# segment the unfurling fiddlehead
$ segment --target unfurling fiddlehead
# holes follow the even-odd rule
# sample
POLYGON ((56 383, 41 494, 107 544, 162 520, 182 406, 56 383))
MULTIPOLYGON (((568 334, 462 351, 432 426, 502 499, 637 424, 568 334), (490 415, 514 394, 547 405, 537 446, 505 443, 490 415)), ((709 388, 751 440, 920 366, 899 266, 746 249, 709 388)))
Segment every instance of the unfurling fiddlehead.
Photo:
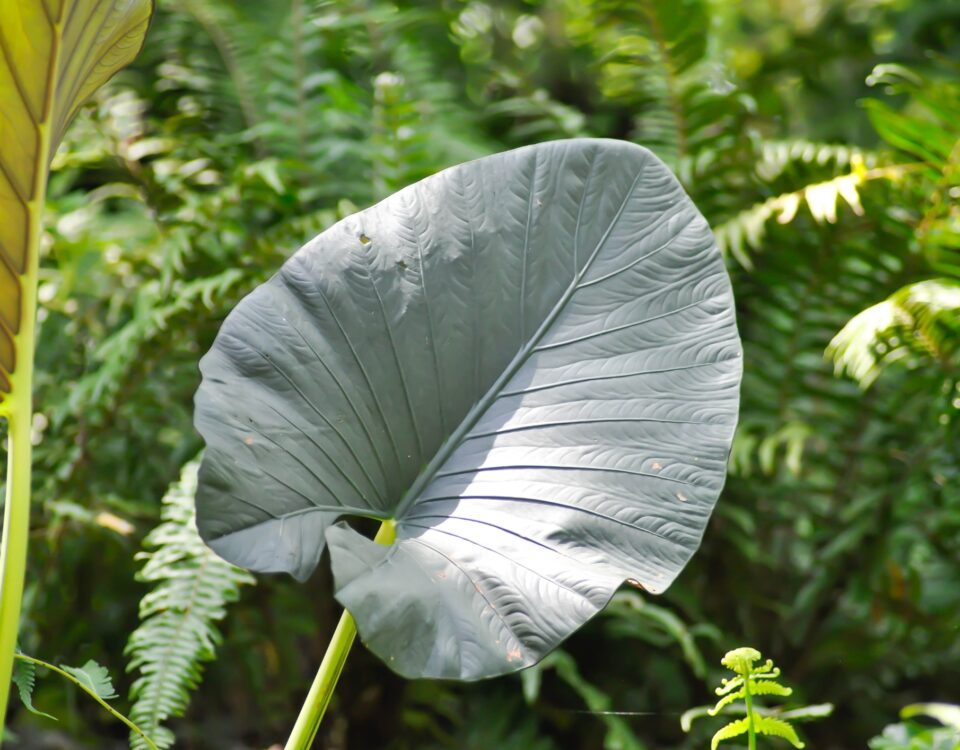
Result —
POLYGON ((750 750, 756 750, 756 738, 758 734, 784 738, 797 748, 804 747, 793 727, 784 719, 761 714, 754 702, 754 697, 762 695, 791 696, 793 690, 776 681, 781 671, 768 659, 760 666, 755 665, 761 658, 761 652, 749 647, 744 647, 728 652, 721 661, 724 666, 736 673, 735 677, 722 680, 722 684, 715 692, 720 698, 716 705, 709 713, 714 716, 727 706, 739 700, 745 703, 746 717, 728 723, 714 734, 711 743, 711 750, 715 750, 720 742, 747 733, 750 750))

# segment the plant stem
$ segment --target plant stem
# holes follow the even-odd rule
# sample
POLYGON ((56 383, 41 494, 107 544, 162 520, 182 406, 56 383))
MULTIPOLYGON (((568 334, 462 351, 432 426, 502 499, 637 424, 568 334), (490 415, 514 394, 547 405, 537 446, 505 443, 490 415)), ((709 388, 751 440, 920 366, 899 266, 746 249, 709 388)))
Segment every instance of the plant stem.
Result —
MULTIPOLYGON (((344 610, 312 685, 288 740, 284 750, 310 750, 341 673, 357 632, 355 622, 349 611, 344 610)), ((386 520, 382 524, 375 538, 376 543, 388 545, 393 543, 396 535, 394 521, 386 520)))
POLYGON ((33 377, 36 342, 38 279, 40 241, 51 151, 52 126, 51 113, 55 72, 60 68, 61 29, 59 21, 54 25, 47 84, 48 95, 43 116, 37 124, 36 172, 33 176, 32 192, 25 206, 28 217, 26 247, 26 266, 18 281, 20 288, 19 331, 14 335, 15 366, 10 378, 10 400, 2 404, 8 430, 8 466, 2 542, 0 546, 0 746, 3 742, 10 686, 19 628, 26 568, 31 505, 32 461, 33 377))
POLYGON ((117 711, 95 692, 90 689, 75 677, 64 670, 48 662, 18 652, 14 658, 37 665, 52 671, 72 682, 89 695, 111 714, 143 739, 152 750, 159 750, 155 744, 144 731, 124 715, 117 711))
POLYGON ((754 715, 752 702, 753 698, 751 691, 751 684, 750 680, 752 671, 748 666, 744 679, 744 696, 747 714, 748 724, 748 742, 749 750, 756 750, 756 732, 754 722, 754 715))
POLYGON ((8 417, 8 461, 2 544, 0 548, 0 733, 3 732, 19 625, 25 575, 29 529, 31 485, 31 425, 32 415, 29 378, 23 378, 17 385, 22 387, 26 379, 25 392, 18 393, 12 404, 13 408, 8 417))

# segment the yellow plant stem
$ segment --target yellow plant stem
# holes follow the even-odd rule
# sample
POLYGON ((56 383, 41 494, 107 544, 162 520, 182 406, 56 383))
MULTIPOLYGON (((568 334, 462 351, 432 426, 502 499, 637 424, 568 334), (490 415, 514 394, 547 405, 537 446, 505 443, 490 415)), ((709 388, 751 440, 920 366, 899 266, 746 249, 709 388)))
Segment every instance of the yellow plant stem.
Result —
MULTIPOLYGON (((33 181, 32 195, 27 205, 29 220, 25 271, 20 278, 21 290, 20 329, 15 337, 16 366, 11 378, 12 391, 9 400, 4 402, 2 414, 7 419, 8 437, 8 460, 2 544, 0 542, 0 745, 2 745, 12 672, 19 627, 26 567, 31 505, 32 462, 33 379, 36 327, 37 290, 42 216, 47 185, 51 131, 49 102, 45 109, 45 118, 38 126, 39 143, 38 170, 33 181)), ((53 46, 51 70, 57 69, 60 46, 58 29, 53 46)))
MULTIPOLYGON (((331 699, 357 632, 354 620, 350 613, 345 610, 334 633, 316 676, 286 745, 284 750, 309 750, 313 743, 323 717, 331 699)), ((377 543, 388 545, 393 543, 396 535, 394 521, 388 520, 383 522, 375 539, 377 543)))
POLYGON ((748 750, 756 750, 756 730, 754 721, 753 698, 751 691, 751 680, 752 670, 748 667, 744 676, 744 697, 747 715, 748 725, 748 750))
POLYGON ((2 545, 0 549, 0 638, 0 732, 2 732, 8 699, 19 624, 26 564, 30 511, 31 465, 31 411, 29 398, 17 398, 12 406, 16 408, 8 415, 8 464, 2 545))

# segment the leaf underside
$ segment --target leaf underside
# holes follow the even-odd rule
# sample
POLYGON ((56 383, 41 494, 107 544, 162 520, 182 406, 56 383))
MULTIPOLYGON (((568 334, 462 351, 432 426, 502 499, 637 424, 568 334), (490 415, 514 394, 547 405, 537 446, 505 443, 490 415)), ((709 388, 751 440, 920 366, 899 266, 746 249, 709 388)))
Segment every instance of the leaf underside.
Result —
POLYGON ((0 412, 13 395, 16 369, 29 354, 18 352, 18 339, 25 317, 34 313, 24 305, 28 284, 36 284, 29 274, 34 265, 46 172, 64 131, 82 103, 111 76, 137 56, 153 11, 151 0, 0 0, 0 167, 0 379, 0 412))
POLYGON ((195 421, 208 446, 200 474, 198 525, 205 540, 228 561, 254 570, 308 577, 329 544, 338 600, 355 616, 362 639, 394 669, 405 676, 475 679, 511 672, 535 663, 604 606, 626 578, 657 594, 667 588, 697 548, 722 484, 737 413, 742 360, 729 280, 708 226, 667 168, 647 150, 625 142, 577 139, 543 144, 480 159, 436 174, 337 224, 310 242, 232 312, 204 360, 195 421), (346 514, 397 520, 397 540, 390 548, 374 544, 339 520, 346 514))

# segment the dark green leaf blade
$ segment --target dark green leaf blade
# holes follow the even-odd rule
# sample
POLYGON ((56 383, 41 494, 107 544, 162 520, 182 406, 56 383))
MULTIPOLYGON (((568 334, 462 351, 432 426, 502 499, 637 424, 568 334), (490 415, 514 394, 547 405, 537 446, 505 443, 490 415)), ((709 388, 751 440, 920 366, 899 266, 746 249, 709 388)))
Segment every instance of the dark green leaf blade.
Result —
POLYGON ((478 679, 532 665, 601 608, 625 579, 635 579, 651 592, 663 592, 695 551, 720 489, 736 417, 741 363, 729 280, 706 223, 670 173, 650 152, 628 143, 580 139, 528 147, 461 165, 422 181, 323 232, 233 312, 201 366, 205 380, 197 396, 197 427, 208 443, 197 497, 202 536, 226 559, 251 569, 310 575, 328 538, 340 600, 350 609, 367 644, 402 675, 478 679), (348 514, 397 519, 398 541, 386 549, 333 522, 348 514))

